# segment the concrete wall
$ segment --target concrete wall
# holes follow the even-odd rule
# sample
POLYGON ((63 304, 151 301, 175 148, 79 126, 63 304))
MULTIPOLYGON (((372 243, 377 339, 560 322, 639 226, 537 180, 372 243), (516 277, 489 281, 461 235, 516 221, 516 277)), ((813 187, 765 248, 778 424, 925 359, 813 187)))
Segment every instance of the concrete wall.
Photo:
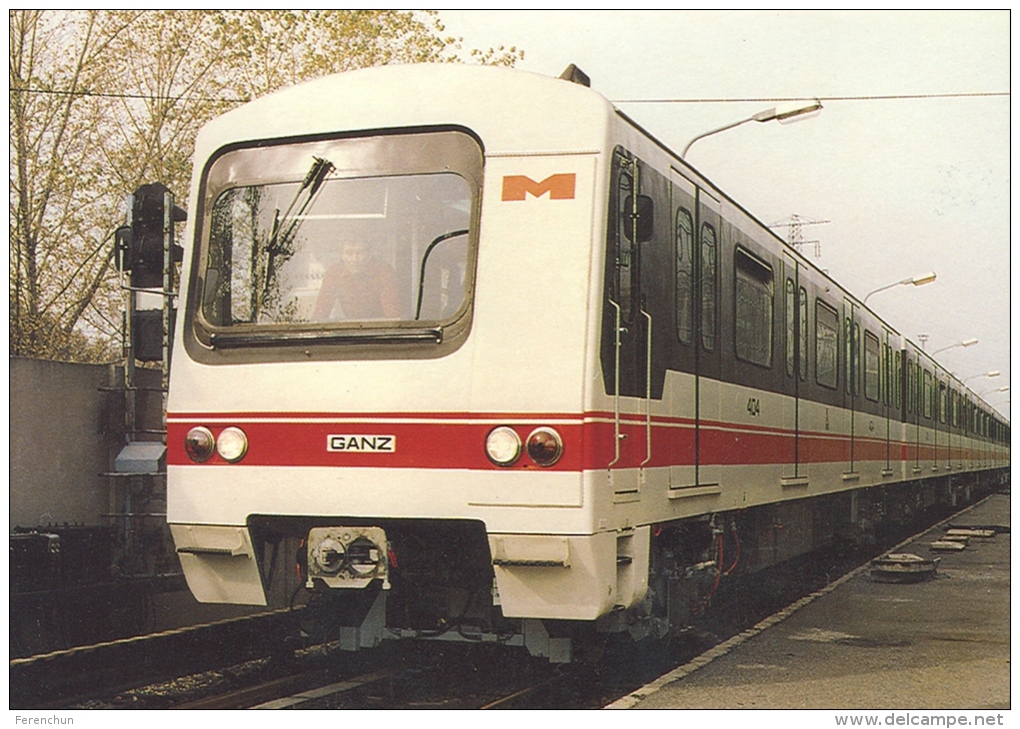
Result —
MULTIPOLYGON (((100 391, 122 382, 121 369, 112 365, 91 365, 11 357, 10 362, 10 525, 26 527, 65 522, 97 525, 110 523, 100 515, 110 512, 110 480, 99 474, 111 471, 113 461, 123 444, 124 401, 122 393, 100 391)), ((162 398, 156 392, 143 394, 139 397, 143 427, 158 429, 162 427, 162 398)), ((159 386, 159 371, 146 371, 139 374, 139 383, 159 386)))

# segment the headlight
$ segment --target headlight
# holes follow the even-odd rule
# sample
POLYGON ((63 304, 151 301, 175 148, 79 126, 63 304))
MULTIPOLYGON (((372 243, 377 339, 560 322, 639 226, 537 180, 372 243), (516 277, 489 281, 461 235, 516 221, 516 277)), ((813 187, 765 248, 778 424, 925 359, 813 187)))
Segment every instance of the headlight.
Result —
POLYGON ((507 426, 500 426, 491 431, 487 436, 485 445, 487 455, 492 462, 500 466, 510 466, 517 460, 521 452, 521 440, 515 431, 507 426))
POLYGON ((246 453, 248 445, 247 439, 245 433, 240 429, 236 427, 228 427, 221 432, 216 442, 216 450, 223 459, 229 462, 235 462, 243 458, 246 453))
POLYGON ((313 562, 322 572, 328 575, 334 575, 340 572, 346 560, 346 549, 339 541, 331 537, 327 537, 317 544, 312 551, 313 562))
POLYGON ((213 435, 209 429, 201 426, 190 429, 186 435, 184 445, 186 453, 191 460, 198 463, 204 462, 210 458, 215 447, 215 440, 213 435))
POLYGON ((547 467, 556 463, 562 454, 563 447, 562 440, 557 432, 551 428, 541 427, 533 431, 529 436, 527 442, 527 449, 529 457, 539 466, 547 467))

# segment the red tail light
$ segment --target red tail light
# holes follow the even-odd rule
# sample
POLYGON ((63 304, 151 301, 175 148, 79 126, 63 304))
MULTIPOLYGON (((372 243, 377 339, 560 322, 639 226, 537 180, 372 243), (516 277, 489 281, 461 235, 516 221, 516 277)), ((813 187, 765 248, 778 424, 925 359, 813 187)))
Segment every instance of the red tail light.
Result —
POLYGON ((210 458, 215 447, 215 440, 213 435, 210 430, 202 426, 198 426, 189 430, 185 437, 185 441, 184 445, 186 453, 191 460, 197 463, 204 462, 210 458))
POLYGON ((526 448, 529 456, 537 465, 547 467, 556 463, 562 455, 563 448, 562 439, 556 431, 547 427, 542 427, 535 430, 529 435, 526 448))

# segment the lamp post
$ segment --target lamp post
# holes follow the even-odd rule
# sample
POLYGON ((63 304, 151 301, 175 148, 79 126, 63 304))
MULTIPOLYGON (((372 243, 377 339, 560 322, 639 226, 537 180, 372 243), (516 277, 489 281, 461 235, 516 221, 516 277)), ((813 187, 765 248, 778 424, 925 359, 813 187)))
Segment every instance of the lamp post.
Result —
POLYGON ((953 348, 960 347, 964 347, 964 348, 972 346, 978 343, 979 340, 975 338, 971 338, 939 349, 931 353, 933 356, 941 352, 943 352, 953 348))
POLYGON ((963 385, 970 380, 979 377, 983 377, 992 378, 997 377, 1002 373, 999 371, 992 371, 985 373, 981 373, 968 377, 963 380, 963 385))
POLYGON ((691 146, 697 141, 704 138, 733 128, 752 121, 759 122, 778 121, 783 124, 805 119, 810 115, 818 114, 823 107, 820 100, 816 99, 808 105, 782 109, 775 107, 761 111, 751 116, 699 134, 689 141, 681 153, 681 158, 685 158, 691 146))
POLYGON ((978 397, 984 397, 987 395, 998 392, 1005 392, 1010 390, 1010 386, 1004 386, 991 390, 987 391, 978 395, 978 397))
POLYGON ((919 286, 931 283, 936 280, 936 272, 928 272, 911 277, 883 286, 872 291, 864 298, 863 303, 866 304, 869 298, 875 294, 900 285, 910 285, 919 286))

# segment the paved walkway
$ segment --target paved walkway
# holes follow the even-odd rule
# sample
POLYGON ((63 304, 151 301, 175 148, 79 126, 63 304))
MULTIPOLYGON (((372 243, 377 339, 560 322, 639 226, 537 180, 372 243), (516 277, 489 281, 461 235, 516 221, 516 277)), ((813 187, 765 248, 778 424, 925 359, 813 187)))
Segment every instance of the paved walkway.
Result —
POLYGON ((875 583, 863 568, 781 616, 774 617, 608 707, 664 710, 668 708, 713 709, 977 709, 1010 708, 1010 495, 999 492, 951 520, 952 525, 1004 527, 993 539, 972 539, 963 552, 932 554, 927 546, 946 531, 942 525, 894 551, 941 557, 936 579, 916 584, 875 583))

